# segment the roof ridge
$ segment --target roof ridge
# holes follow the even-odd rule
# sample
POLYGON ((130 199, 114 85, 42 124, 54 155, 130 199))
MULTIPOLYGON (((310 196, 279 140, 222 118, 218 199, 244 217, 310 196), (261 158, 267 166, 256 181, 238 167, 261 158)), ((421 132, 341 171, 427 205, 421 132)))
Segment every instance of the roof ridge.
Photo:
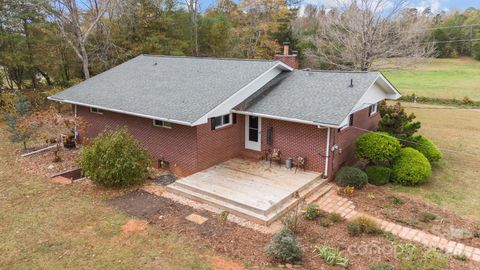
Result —
POLYGON ((209 56, 185 56, 165 55, 145 54, 141 54, 141 56, 152 57, 171 58, 175 58, 196 59, 216 60, 237 61, 242 61, 263 62, 270 62, 272 63, 281 61, 273 59, 272 60, 266 59, 255 59, 235 58, 220 58, 209 56))
POLYGON ((363 74, 372 73, 379 73, 379 71, 358 71, 352 70, 354 71, 342 70, 326 70, 310 69, 306 68, 308 69, 299 69, 298 71, 308 72, 331 73, 359 73, 363 74))

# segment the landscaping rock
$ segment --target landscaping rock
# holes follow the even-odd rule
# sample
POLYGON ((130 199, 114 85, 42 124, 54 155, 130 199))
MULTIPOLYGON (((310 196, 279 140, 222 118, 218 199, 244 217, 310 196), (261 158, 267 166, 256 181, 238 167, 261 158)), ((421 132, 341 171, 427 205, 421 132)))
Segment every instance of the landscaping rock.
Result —
POLYGON ((191 221, 200 225, 207 221, 208 219, 204 217, 197 214, 191 214, 185 218, 190 221, 191 221))
POLYGON ((177 177, 173 174, 166 174, 164 175, 158 176, 154 181, 155 183, 163 186, 167 186, 167 185, 171 184, 177 180, 177 177))

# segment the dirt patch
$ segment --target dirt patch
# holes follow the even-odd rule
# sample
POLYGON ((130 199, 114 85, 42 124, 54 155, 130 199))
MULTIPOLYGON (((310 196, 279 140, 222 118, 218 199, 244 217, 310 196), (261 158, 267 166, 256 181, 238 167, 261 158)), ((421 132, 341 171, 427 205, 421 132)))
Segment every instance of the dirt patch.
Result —
POLYGON ((218 256, 214 256, 209 258, 210 261, 214 270, 245 270, 245 268, 241 265, 235 262, 218 256))
POLYGON ((365 212, 384 219, 406 226, 427 231, 435 235, 476 247, 480 247, 480 226, 473 221, 462 218, 455 214, 438 206, 432 205, 403 196, 395 195, 385 187, 381 187, 369 185, 365 188, 357 191, 349 199, 353 201, 358 211, 365 212))
MULTIPOLYGON (((142 191, 135 191, 110 200, 109 204, 124 211, 130 215, 147 220, 148 222, 165 230, 185 235, 191 239, 201 248, 213 249, 218 254, 235 260, 226 264, 222 260, 213 259, 212 263, 215 268, 216 262, 218 267, 213 269, 243 269, 241 268, 227 268, 231 266, 240 267, 244 265, 263 267, 276 264, 265 254, 264 249, 271 239, 272 235, 264 234, 252 229, 243 227, 231 222, 220 220, 217 215, 207 211, 192 208, 163 197, 159 197, 142 191), (206 217, 207 221, 200 225, 187 220, 184 218, 193 213, 206 217)), ((384 236, 373 235, 365 235, 357 237, 348 236, 346 221, 331 224, 327 227, 320 225, 320 221, 306 221, 302 219, 297 234, 298 240, 304 248, 305 257, 302 263, 303 269, 338 269, 338 267, 329 266, 324 263, 322 259, 313 253, 314 247, 323 244, 339 248, 344 256, 349 257, 351 269, 369 269, 370 265, 377 263, 389 263, 399 269, 399 264, 394 255, 394 244, 384 236)), ((475 269, 475 262, 463 262, 451 259, 449 263, 449 269, 475 269)))
POLYGON ((130 219, 127 223, 122 226, 122 232, 125 233, 129 233, 138 232, 146 230, 148 222, 141 220, 130 219))
POLYGON ((72 169, 79 168, 75 161, 78 157, 80 153, 80 149, 70 149, 61 148, 59 155, 63 161, 57 162, 53 162, 54 157, 53 148, 45 151, 25 157, 20 156, 21 152, 22 151, 18 150, 17 157, 16 161, 20 168, 26 172, 30 174, 39 175, 50 177, 52 174, 72 169))
POLYGON ((198 243, 199 248, 206 247, 210 248, 222 254, 227 254, 234 260, 257 262, 262 265, 269 260, 263 252, 263 248, 270 241, 270 236, 259 233, 251 229, 241 227, 233 223, 221 221, 217 216, 210 212, 195 209, 175 202, 169 199, 157 196, 141 191, 135 191, 110 200, 109 204, 124 211, 130 215, 135 217, 144 219, 164 229, 188 235, 194 241, 198 243), (195 213, 208 218, 208 220, 200 225, 194 223, 184 218, 193 213, 195 213))

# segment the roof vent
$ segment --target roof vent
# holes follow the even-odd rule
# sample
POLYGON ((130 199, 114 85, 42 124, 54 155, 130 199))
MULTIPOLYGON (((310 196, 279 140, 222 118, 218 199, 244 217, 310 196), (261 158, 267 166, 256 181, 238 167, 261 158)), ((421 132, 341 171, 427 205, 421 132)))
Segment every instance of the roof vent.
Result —
POLYGON ((351 79, 349 87, 352 87, 352 89, 354 85, 353 84, 353 79, 351 79))
POLYGON ((152 65, 157 66, 157 62, 156 62, 152 65))

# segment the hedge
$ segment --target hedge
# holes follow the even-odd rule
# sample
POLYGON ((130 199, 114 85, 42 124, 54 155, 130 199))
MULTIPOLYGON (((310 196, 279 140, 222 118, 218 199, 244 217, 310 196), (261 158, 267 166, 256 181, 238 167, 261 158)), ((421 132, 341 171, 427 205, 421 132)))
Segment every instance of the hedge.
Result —
POLYGON ((415 149, 407 147, 400 150, 400 154, 394 161, 392 168, 392 179, 395 183, 407 186, 411 186, 419 184, 425 181, 431 174, 431 166, 427 158, 421 153, 415 149))
POLYGON ((442 154, 439 148, 428 139, 422 136, 418 136, 413 139, 414 143, 412 143, 411 147, 417 150, 423 154, 431 163, 439 160, 442 158, 442 154))
POLYGON ((375 166, 371 166, 367 167, 366 172, 366 173, 368 177, 368 181, 370 184, 379 185, 383 185, 388 183, 390 179, 392 172, 393 171, 389 168, 384 166, 376 165, 375 166))
POLYGON ((361 170, 357 168, 353 167, 344 166, 338 171, 336 176, 335 178, 335 182, 340 186, 344 187, 348 186, 352 186, 356 188, 361 188, 365 186, 368 182, 368 177, 366 173, 361 170))
POLYGON ((356 150, 355 154, 358 159, 365 159, 371 161, 375 163, 387 163, 393 159, 398 153, 401 147, 400 141, 394 137, 384 132, 370 132, 362 135, 357 139, 356 144, 356 150))

